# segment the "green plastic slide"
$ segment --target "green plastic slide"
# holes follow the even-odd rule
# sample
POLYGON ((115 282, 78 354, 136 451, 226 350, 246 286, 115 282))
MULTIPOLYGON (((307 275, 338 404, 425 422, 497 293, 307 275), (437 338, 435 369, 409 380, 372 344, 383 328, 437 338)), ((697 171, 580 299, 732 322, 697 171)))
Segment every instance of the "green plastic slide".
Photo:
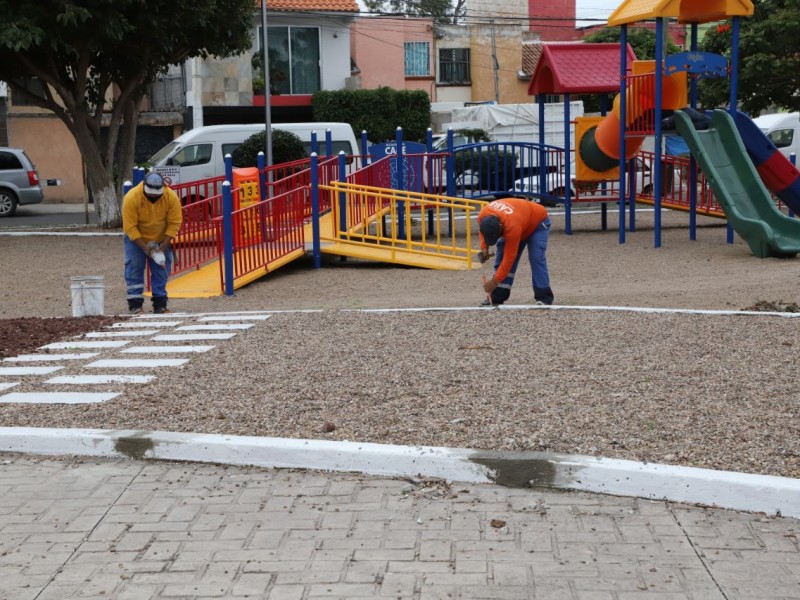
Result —
POLYGON ((800 252, 800 220, 788 217, 779 211, 748 156, 733 119, 727 111, 715 110, 708 130, 696 132, 688 115, 681 111, 674 112, 677 130, 686 142, 709 182, 734 231, 747 242, 754 255, 760 258, 773 257, 794 257, 800 252))

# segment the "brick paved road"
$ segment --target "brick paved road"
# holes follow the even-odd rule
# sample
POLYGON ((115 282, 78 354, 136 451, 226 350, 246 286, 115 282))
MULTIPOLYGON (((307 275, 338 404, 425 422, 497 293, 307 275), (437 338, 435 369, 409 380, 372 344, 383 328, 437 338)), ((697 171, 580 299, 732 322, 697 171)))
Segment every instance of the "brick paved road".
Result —
POLYGON ((710 600, 800 598, 799 520, 600 495, 396 479, 367 476, 129 460, 55 459, 0 454, 0 600, 20 600, 198 598, 339 599, 378 598, 397 599, 710 600))

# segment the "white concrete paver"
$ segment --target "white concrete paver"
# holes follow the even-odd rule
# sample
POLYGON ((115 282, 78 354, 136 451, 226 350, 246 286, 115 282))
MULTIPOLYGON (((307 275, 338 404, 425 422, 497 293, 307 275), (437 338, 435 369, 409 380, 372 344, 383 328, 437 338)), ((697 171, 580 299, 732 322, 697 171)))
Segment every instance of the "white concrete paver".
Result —
POLYGON ((154 335, 161 331, 158 329, 146 329, 148 330, 114 331, 92 332, 85 334, 85 337, 90 338, 107 338, 130 337, 144 337, 154 335))
POLYGON ((67 353, 65 354, 29 354, 10 357, 3 359, 3 362, 13 363, 22 362, 50 362, 72 360, 83 360, 92 358, 98 356, 100 353, 67 353))
POLYGON ((88 341, 74 340, 76 341, 67 341, 51 343, 40 347, 39 350, 74 349, 105 349, 122 347, 130 343, 130 340, 88 341))
POLYGON ((235 333, 199 333, 197 334, 168 334, 158 335, 152 338, 155 341, 193 341, 216 340, 226 340, 230 339, 236 335, 235 333))
POLYGON ((104 368, 108 369, 119 368, 139 368, 144 369, 180 366, 187 363, 190 359, 178 358, 165 358, 161 359, 104 359, 93 362, 85 366, 88 368, 104 368))
POLYGON ((175 331, 219 331, 242 330, 246 330, 252 328, 254 324, 248 323, 237 323, 233 324, 219 324, 197 325, 190 325, 177 327, 175 331))
POLYGON ((76 375, 58 376, 47 380, 43 383, 50 384, 92 385, 101 385, 111 383, 147 383, 156 378, 152 375, 127 375, 105 374, 103 375, 76 375))
POLYGON ((50 404, 80 404, 101 403, 112 399, 119 395, 119 393, 94 392, 12 392, 0 396, 0 403, 50 404))
POLYGON ((63 366, 36 366, 14 367, 8 367, 0 366, 0 376, 32 376, 49 374, 64 368, 63 366))
POLYGON ((216 347, 212 345, 175 345, 173 346, 136 346, 127 348, 119 351, 124 354, 157 354, 180 353, 201 353, 208 352, 216 347))

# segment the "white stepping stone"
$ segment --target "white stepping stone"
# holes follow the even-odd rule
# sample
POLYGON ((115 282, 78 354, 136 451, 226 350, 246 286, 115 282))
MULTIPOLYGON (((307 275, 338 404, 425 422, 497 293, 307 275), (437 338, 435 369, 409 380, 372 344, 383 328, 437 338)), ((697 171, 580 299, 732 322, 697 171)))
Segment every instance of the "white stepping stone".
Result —
POLYGON ((197 346, 189 345, 178 345, 174 346, 139 346, 127 348, 121 351, 121 353, 139 354, 156 353, 179 353, 186 352, 197 353, 208 352, 216 347, 213 345, 201 345, 197 346))
POLYGON ((178 359, 166 358, 164 359, 108 359, 96 361, 85 366, 88 368, 151 368, 181 366, 190 360, 184 358, 178 359))
POLYGON ((253 324, 235 323, 237 324, 221 324, 199 325, 193 325, 183 326, 176 328, 176 331, 214 331, 237 330, 245 330, 253 327, 253 324))
POLYGON ((48 344, 39 348, 40 350, 45 349, 93 349, 116 348, 123 346, 131 342, 129 340, 116 340, 112 341, 73 341, 59 342, 48 344))
POLYGON ((49 379, 44 382, 50 384, 64 384, 89 385, 115 383, 147 383, 153 380, 155 376, 149 375, 74 375, 70 376, 60 376, 49 379))
POLYGON ((49 374, 64 368, 63 366, 45 366, 23 367, 4 367, 0 366, 0 376, 13 376, 36 375, 44 375, 49 374))
POLYGON ((5 390, 15 386, 18 385, 18 382, 0 382, 0 390, 5 390))
POLYGON ((226 340, 235 336, 235 333, 204 333, 200 334, 167 334, 155 336, 152 340, 156 341, 191 341, 214 340, 226 340))
POLYGON ((184 321, 146 321, 131 321, 115 323, 108 327, 116 329, 119 328, 134 328, 132 329, 141 328, 166 327, 174 327, 181 324, 184 321))
POLYGON ((130 337, 140 337, 154 335, 160 332, 159 328, 151 330, 135 330, 115 331, 93 332, 85 334, 85 337, 90 338, 107 338, 130 337))
POLYGON ((3 362, 49 362, 65 360, 81 360, 95 357, 99 355, 99 353, 76 353, 74 354, 36 354, 22 355, 3 359, 3 362))
POLYGON ((28 393, 20 392, 14 392, 0 396, 0 403, 52 404, 77 404, 100 403, 108 401, 119 395, 119 393, 93 392, 86 393, 82 392, 32 392, 28 393))
POLYGON ((241 314, 243 315, 231 316, 209 316, 200 318, 199 321, 203 322, 222 321, 237 321, 260 320, 265 320, 271 317, 273 315, 251 315, 241 314))

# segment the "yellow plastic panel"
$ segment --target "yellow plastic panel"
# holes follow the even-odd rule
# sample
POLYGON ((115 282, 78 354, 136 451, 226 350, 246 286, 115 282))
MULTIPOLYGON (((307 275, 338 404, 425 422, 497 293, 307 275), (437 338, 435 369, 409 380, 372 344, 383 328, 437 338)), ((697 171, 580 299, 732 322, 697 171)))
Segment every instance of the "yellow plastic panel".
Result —
POLYGON ((656 18, 676 17, 680 22, 690 22, 703 23, 722 20, 735 16, 751 16, 754 12, 754 6, 751 0, 625 0, 612 14, 608 20, 608 26, 618 26, 656 18))

